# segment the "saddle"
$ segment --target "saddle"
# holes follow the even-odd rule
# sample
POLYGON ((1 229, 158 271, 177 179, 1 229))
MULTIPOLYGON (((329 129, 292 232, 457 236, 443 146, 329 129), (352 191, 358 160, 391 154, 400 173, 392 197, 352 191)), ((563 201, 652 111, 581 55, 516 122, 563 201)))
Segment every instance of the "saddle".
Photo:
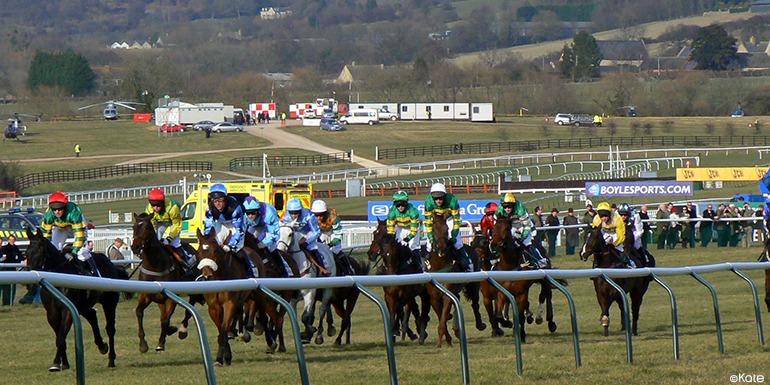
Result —
POLYGON ((164 245, 165 250, 182 266, 189 269, 193 267, 187 264, 186 259, 183 255, 180 255, 174 247, 170 245, 164 245))

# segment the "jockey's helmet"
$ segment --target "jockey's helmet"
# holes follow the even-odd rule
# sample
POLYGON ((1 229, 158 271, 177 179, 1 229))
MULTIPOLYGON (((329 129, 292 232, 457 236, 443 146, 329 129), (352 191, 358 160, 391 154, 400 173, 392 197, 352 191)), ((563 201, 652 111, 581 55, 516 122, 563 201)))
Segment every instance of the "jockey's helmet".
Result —
POLYGON ((260 207, 260 203, 258 199, 252 196, 248 196, 244 199, 243 204, 243 206, 246 212, 257 211, 258 211, 260 207))
POLYGON ((514 194, 509 192, 510 193, 506 193, 502 196, 500 201, 503 207, 513 207, 516 201, 514 194))
POLYGON ((286 210, 291 212, 293 211, 297 212, 302 210, 303 206, 301 200, 298 198, 291 198, 287 203, 286 210))
POLYGON ((627 203, 622 203, 617 206, 617 210, 618 214, 622 215, 625 214, 630 214, 632 210, 629 204, 627 203))
POLYGON ((602 216, 603 214, 608 216, 611 215, 611 207, 609 203, 607 202, 600 202, 598 206, 596 212, 597 210, 598 215, 602 216))
POLYGON ((325 201, 318 199, 320 200, 316 200, 312 203, 311 210, 314 214, 318 214, 325 213, 327 210, 327 206, 325 202, 325 201))
POLYGON ((492 214, 497 210, 498 206, 499 205, 495 202, 488 202, 485 206, 485 211, 484 209, 485 214, 492 214))
POLYGON ((165 202, 165 195, 162 189, 158 188, 154 188, 156 189, 151 190, 148 196, 148 200, 151 205, 158 205, 163 206, 165 202))
POLYGON ((393 196, 393 201, 394 203, 401 202, 408 202, 408 195, 405 191, 401 190, 398 190, 393 196))
POLYGON ((224 184, 218 183, 213 185, 212 185, 209 190, 209 194, 208 195, 209 199, 214 199, 223 198, 227 196, 227 190, 224 184))
POLYGON ((439 198, 443 198, 446 194, 446 189, 443 183, 434 183, 431 187, 430 191, 431 195, 434 199, 439 198))
POLYGON ((60 191, 57 191, 52 193, 49 197, 49 207, 53 209, 60 209, 66 207, 69 202, 67 197, 65 193, 60 191))

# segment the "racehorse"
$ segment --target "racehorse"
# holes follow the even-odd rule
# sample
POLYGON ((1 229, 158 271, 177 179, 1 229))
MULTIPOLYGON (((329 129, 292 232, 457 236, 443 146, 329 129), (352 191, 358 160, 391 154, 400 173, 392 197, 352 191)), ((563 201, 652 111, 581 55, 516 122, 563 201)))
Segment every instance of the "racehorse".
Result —
MULTIPOLYGON (((104 292, 93 290, 62 288, 62 292, 76 307, 78 311, 91 325, 95 343, 101 354, 108 354, 108 367, 115 367, 115 357, 116 308, 119 300, 119 292, 104 292), (105 318, 105 328, 108 338, 108 343, 104 343, 98 323, 97 314, 94 308, 96 303, 101 303, 105 318)), ((42 271, 77 275, 81 273, 81 269, 75 264, 79 262, 68 260, 48 239, 43 236, 42 229, 34 233, 27 227, 26 232, 29 241, 29 245, 25 253, 29 270, 42 271)), ((72 325, 73 317, 69 310, 44 287, 41 291, 41 299, 46 311, 48 323, 55 332, 57 350, 53 363, 49 368, 50 372, 61 371, 70 367, 66 351, 66 339, 72 325)), ((93 253, 92 257, 102 278, 128 279, 127 273, 122 269, 117 269, 106 255, 99 253, 93 253)))
MULTIPOLYGON (((513 295, 518 309, 521 341, 526 342, 525 320, 529 323, 533 323, 533 318, 529 308, 529 302, 528 297, 531 286, 536 283, 541 286, 537 315, 535 319, 537 324, 541 324, 544 304, 549 331, 553 333, 557 330, 557 324, 553 321, 552 288, 549 282, 544 279, 534 280, 505 281, 500 284, 513 295)), ((504 271, 530 270, 529 266, 522 268, 523 263, 528 262, 522 252, 525 246, 512 236, 511 230, 513 223, 512 219, 499 218, 493 228, 492 238, 489 242, 489 248, 490 252, 498 255, 499 259, 495 270, 504 271)), ((508 327, 513 326, 503 318, 503 308, 508 302, 507 297, 497 291, 494 286, 485 281, 482 285, 482 291, 484 295, 484 302, 492 327, 492 336, 501 336, 505 334, 499 326, 508 327), (494 310, 492 305, 494 299, 494 310)), ((548 260, 546 268, 550 268, 550 260, 548 260)))
MULTIPOLYGON (((770 311, 770 268, 765 271, 765 288, 766 292, 765 301, 769 313, 770 311)), ((770 252, 770 238, 769 236, 765 243, 764 252, 760 258, 759 262, 770 262, 770 255, 767 253, 770 252)))
MULTIPOLYGON (((215 362, 219 366, 232 364, 232 354, 229 342, 229 334, 242 311, 244 302, 251 296, 256 295, 251 291, 236 291, 233 292, 205 293, 204 297, 208 306, 210 315, 218 330, 218 350, 215 362)), ((216 233, 212 231, 206 236, 198 229, 196 233, 199 245, 198 254, 198 266, 203 280, 220 280, 243 279, 247 276, 244 265, 230 252, 226 252, 218 242, 216 233)), ((265 323, 263 325, 266 342, 269 348, 268 352, 273 352, 277 345, 272 333, 265 323)), ((264 267, 259 259, 252 258, 259 273, 259 277, 265 277, 264 267)), ((229 242, 229 234, 222 244, 229 242)), ((244 248, 244 252, 249 252, 244 248)))
MULTIPOLYGON (((423 345, 427 336, 426 329, 429 310, 428 304, 430 300, 423 285, 406 285, 402 286, 383 286, 385 299, 390 315, 391 328, 396 338, 400 324, 403 328, 402 341, 408 333, 413 340, 417 337, 408 326, 409 314, 414 313, 416 326, 419 336, 419 343, 423 345), (415 299, 419 295, 422 300, 422 306, 418 314, 418 304, 415 299)), ((389 275, 410 274, 420 273, 422 271, 408 261, 412 258, 412 252, 408 247, 398 242, 394 234, 387 234, 386 221, 378 219, 378 225, 373 234, 373 240, 367 253, 370 261, 376 262, 378 256, 382 257, 385 273, 389 275)))
MULTIPOLYGON (((327 289, 324 291, 331 291, 328 302, 322 301, 319 310, 319 319, 315 344, 323 344, 323 323, 327 314, 329 314, 331 309, 329 305, 333 306, 336 313, 341 319, 341 327, 338 335, 334 343, 336 345, 340 345, 342 340, 343 335, 345 335, 345 343, 350 345, 351 316, 360 293, 358 289, 354 287, 338 287, 340 288, 327 289)), ((363 264, 356 259, 342 253, 342 257, 347 259, 349 263, 353 268, 355 275, 368 275, 371 266, 367 263, 363 264)), ((336 276, 344 276, 342 266, 335 266, 336 276)), ((330 336, 333 335, 332 329, 329 330, 330 336)))
MULTIPOLYGON (((131 248, 133 253, 143 260, 140 266, 139 280, 146 281, 158 281, 165 282, 182 280, 184 273, 182 266, 182 261, 176 258, 185 258, 181 256, 176 257, 158 240, 150 215, 143 213, 138 216, 134 213, 133 237, 131 248)), ((143 324, 144 311, 152 303, 158 304, 160 312, 161 330, 156 351, 165 351, 166 336, 172 335, 177 332, 178 328, 169 324, 176 307, 176 303, 166 296, 160 293, 139 293, 136 314, 138 325, 139 350, 142 354, 148 351, 148 345, 145 339, 143 324)), ((191 295, 189 303, 204 303, 202 295, 191 295)))
MULTIPOLYGON (((450 215, 432 214, 433 226, 432 232, 433 236, 432 249, 428 256, 428 272, 462 272, 463 270, 457 261, 460 257, 452 254, 459 254, 449 242, 449 230, 446 222, 450 215)), ((427 286, 431 301, 431 306, 439 319, 438 332, 438 347, 441 347, 444 340, 451 346, 451 337, 447 331, 447 323, 452 305, 451 299, 446 296, 432 284, 427 286)), ((461 284, 446 284, 447 289, 456 295, 463 290, 467 299, 471 301, 477 329, 483 331, 486 327, 482 320, 479 310, 479 281, 461 284)), ((474 266, 475 272, 480 270, 478 257, 474 249, 467 245, 463 245, 474 266)), ((455 324, 454 328, 455 336, 459 337, 459 330, 455 324)))
MULTIPOLYGON (((581 260, 585 261, 593 254, 593 268, 617 268, 621 265, 620 252, 605 241, 600 228, 588 229, 588 235, 580 253, 581 260)), ((651 279, 648 275, 644 277, 622 278, 613 279, 630 296, 631 301, 632 323, 631 327, 634 335, 638 335, 638 323, 640 308, 651 279)), ((600 322, 604 329, 604 336, 609 335, 609 310, 613 301, 617 301, 623 318, 624 310, 620 293, 602 277, 592 278, 601 312, 600 322)), ((644 261, 640 261, 637 267, 654 267, 654 260, 652 260, 651 266, 647 266, 644 261)), ((625 330, 624 324, 621 330, 625 330)))
MULTIPOLYGON (((319 276, 319 271, 313 260, 309 255, 310 251, 300 248, 299 241, 295 235, 294 227, 283 225, 280 228, 280 233, 278 245, 278 249, 286 253, 293 259, 297 266, 298 270, 297 276, 301 278, 314 278, 319 276)), ((314 318, 316 295, 316 289, 304 289, 300 291, 303 304, 303 312, 301 317, 305 330, 301 333, 301 337, 304 343, 308 343, 317 330, 313 324, 314 318)), ((321 296, 322 300, 329 301, 324 297, 331 296, 331 291, 324 290, 321 296)), ((336 273, 334 263, 329 263, 330 273, 336 273)), ((296 308, 299 298, 295 297, 292 301, 292 305, 296 308)), ((319 244, 319 248, 324 245, 319 244)))

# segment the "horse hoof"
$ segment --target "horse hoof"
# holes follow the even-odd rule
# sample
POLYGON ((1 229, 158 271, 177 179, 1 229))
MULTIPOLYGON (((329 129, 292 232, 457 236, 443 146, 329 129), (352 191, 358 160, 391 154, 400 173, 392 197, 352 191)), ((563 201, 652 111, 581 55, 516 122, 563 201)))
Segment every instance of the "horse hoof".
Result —
POLYGON ((140 353, 146 353, 149 349, 149 348, 146 342, 142 341, 139 345, 139 349, 140 353))
POLYGON ((66 364, 62 364, 62 370, 66 370, 70 369, 70 367, 68 363, 64 363, 66 364))
POLYGON ((50 366, 48 370, 50 372, 60 372, 62 371, 62 367, 59 365, 55 364, 51 366, 50 366))
POLYGON ((491 337, 497 337, 504 336, 505 334, 503 330, 499 329, 492 329, 491 337))
POLYGON ((632 332, 633 336, 638 336, 639 335, 637 331, 634 331, 632 332))
POLYGON ((535 319, 535 323, 538 325, 541 325, 543 323, 543 319, 542 317, 538 317, 535 319))
POLYGON ((254 329, 253 332, 256 336, 260 336, 264 333, 264 329, 261 324, 256 324, 258 325, 255 325, 253 329, 254 329))
POLYGON ((506 328, 511 328, 513 327, 513 323, 509 320, 501 320, 500 322, 500 326, 506 328))
POLYGON ((243 333, 245 334, 241 335, 241 341, 244 341, 242 342, 247 343, 251 341, 251 334, 249 333, 243 333))
POLYGON ((235 339, 236 337, 235 333, 231 332, 228 332, 227 334, 227 338, 228 340, 235 339))
POLYGON ((166 349, 162 346, 157 346, 155 349, 156 352, 160 352, 165 350, 166 349))
POLYGON ((167 332, 166 335, 171 335, 175 334, 178 330, 179 329, 175 326, 170 326, 167 328, 167 332))
POLYGON ((530 315, 526 317, 526 320, 527 324, 532 324, 534 320, 534 318, 530 315))
POLYGON ((549 322, 548 324, 548 328, 551 333, 554 333, 557 329, 557 324, 554 322, 549 322))
POLYGON ((320 345, 324 343, 324 339, 322 335, 320 333, 316 338, 314 342, 316 343, 314 344, 320 345))
POLYGON ((333 326, 329 326, 327 331, 327 335, 328 337, 332 337, 337 334, 336 329, 334 326, 333 326))
POLYGON ((105 343, 104 343, 100 345, 99 346, 99 350, 101 354, 107 354, 108 350, 109 350, 109 346, 105 343))
POLYGON ((178 338, 181 340, 183 340, 187 338, 188 334, 189 333, 185 332, 180 331, 178 334, 178 338))
POLYGON ((278 348, 278 352, 282 353, 286 352, 286 350, 285 346, 281 346, 278 348))
POLYGON ((217 361, 215 361, 214 364, 215 367, 221 367, 224 365, 221 362, 217 361))
POLYGON ((487 325, 485 323, 481 322, 477 322, 476 325, 476 329, 479 331, 484 331, 487 327, 487 325))
POLYGON ((604 335, 605 337, 609 336, 609 328, 610 327, 606 326, 604 328, 604 335))

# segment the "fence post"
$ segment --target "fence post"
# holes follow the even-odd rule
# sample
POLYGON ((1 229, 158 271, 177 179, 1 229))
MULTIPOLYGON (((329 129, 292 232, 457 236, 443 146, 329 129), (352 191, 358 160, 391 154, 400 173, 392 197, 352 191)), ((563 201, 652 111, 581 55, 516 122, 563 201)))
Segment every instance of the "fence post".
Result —
POLYGON ((651 278, 666 290, 669 296, 671 307, 672 326, 673 354, 675 360, 679 360, 680 356, 679 338, 678 323, 678 311, 675 296, 672 288, 661 280, 655 274, 651 274, 651 278))
POLYGON ((294 306, 290 305, 287 301, 265 286, 257 284, 257 288, 281 305, 286 310, 289 315, 292 328, 292 333, 294 338, 295 346, 301 380, 303 385, 309 385, 309 380, 303 346, 301 338, 301 334, 299 326, 299 322, 296 314, 294 306))
POLYGON ((85 370, 82 322, 76 307, 68 298, 55 287, 43 278, 39 283, 39 284, 46 289, 69 310, 71 314, 75 336, 76 366, 77 385, 83 385, 86 383, 85 370))
POLYGON ((633 356, 632 335, 631 326, 629 321, 631 316, 628 301, 625 290, 613 280, 604 274, 602 274, 598 279, 603 279, 616 289, 621 295, 624 311, 622 323, 623 321, 625 328, 626 339, 627 361, 629 364, 633 363, 633 356))
POLYGON ((571 323, 573 338, 573 348, 575 355, 575 363, 577 369, 582 366, 581 356, 579 342, 579 335, 575 302, 568 289, 550 276, 546 275, 546 278, 550 284, 560 291, 566 296, 570 310, 571 323))
POLYGON ((708 288, 711 293, 712 297, 715 316, 716 329, 718 341, 718 346, 720 353, 724 354, 724 346, 720 313, 718 303, 718 299, 717 294, 713 286, 707 281, 694 272, 691 272, 690 275, 702 284, 708 288))
POLYGON ((431 279, 430 283, 447 296, 448 296, 455 306, 455 318, 459 331, 459 337, 461 360, 461 366, 463 382, 464 385, 469 385, 470 383, 469 365, 467 349, 467 339, 465 327, 465 319, 464 314, 460 300, 449 290, 434 279, 431 279))
POLYGON ((201 352, 208 384, 216 384, 216 378, 214 372, 210 349, 203 320, 197 309, 191 304, 167 289, 164 289, 160 292, 181 306, 193 316, 198 333, 198 337, 201 348, 201 352))
POLYGON ((511 305, 510 307, 513 311, 513 323, 516 359, 517 369, 517 373, 522 376, 523 372, 523 362, 521 348, 521 338, 519 318, 519 312, 517 303, 513 295, 494 279, 488 277, 487 281, 491 284, 507 298, 511 305))
POLYGON ((765 342, 763 333, 761 312, 760 307, 756 286, 753 281, 741 272, 734 268, 730 269, 737 275, 747 282, 750 286, 752 293, 753 300, 755 313, 755 317, 757 325, 758 338, 760 346, 764 345, 765 342))
POLYGON ((386 346, 390 376, 391 385, 398 385, 398 380, 397 369, 394 350, 394 337, 391 325, 392 324, 386 304, 369 289, 357 283, 354 283, 354 287, 374 302, 380 309, 384 324, 384 331, 386 339, 386 346))

